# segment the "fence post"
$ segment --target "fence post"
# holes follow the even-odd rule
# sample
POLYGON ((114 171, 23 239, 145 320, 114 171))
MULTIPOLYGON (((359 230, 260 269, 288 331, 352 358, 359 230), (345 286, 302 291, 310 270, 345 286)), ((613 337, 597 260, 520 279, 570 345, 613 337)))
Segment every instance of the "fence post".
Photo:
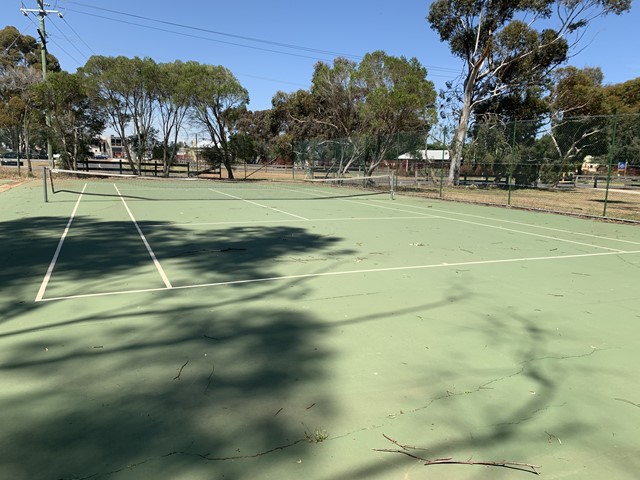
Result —
POLYGON ((46 204, 48 201, 47 182, 47 168, 45 165, 42 169, 43 182, 44 200, 46 204))
POLYGON ((442 155, 440 178, 439 198, 442 199, 443 197, 443 186, 445 158, 446 138, 447 130, 446 126, 444 126, 443 131, 443 139, 441 149, 442 147, 442 155))
POLYGON ((609 155, 609 161, 607 177, 607 182, 606 186, 604 204, 602 217, 606 217, 606 213, 611 179, 612 166, 615 155, 615 149, 616 133, 618 118, 618 111, 616 110, 614 118, 612 137, 611 145, 609 155))
POLYGON ((515 150, 516 134, 517 120, 514 120, 514 125, 513 130, 511 150, 511 164, 509 165, 508 186, 508 200, 507 205, 511 205, 512 181, 513 163, 515 159, 515 150))

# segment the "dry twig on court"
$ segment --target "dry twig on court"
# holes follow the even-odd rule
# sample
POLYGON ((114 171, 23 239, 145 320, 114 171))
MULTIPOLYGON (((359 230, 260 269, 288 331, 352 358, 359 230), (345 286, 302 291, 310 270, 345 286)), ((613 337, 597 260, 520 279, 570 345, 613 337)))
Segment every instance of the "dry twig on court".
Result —
POLYGON ((182 372, 185 367, 189 362, 188 359, 180 368, 177 375, 173 378, 173 380, 180 379, 180 376, 182 372))
POLYGON ((399 449, 374 449, 374 451, 390 453, 399 453, 424 462, 424 465, 447 464, 470 465, 480 465, 494 467, 499 467, 512 469, 534 474, 539 476, 539 466, 526 463, 505 461, 486 461, 460 460, 456 460, 451 457, 428 459, 412 453, 423 449, 416 447, 404 445, 384 434, 383 435, 386 439, 401 448, 399 449))

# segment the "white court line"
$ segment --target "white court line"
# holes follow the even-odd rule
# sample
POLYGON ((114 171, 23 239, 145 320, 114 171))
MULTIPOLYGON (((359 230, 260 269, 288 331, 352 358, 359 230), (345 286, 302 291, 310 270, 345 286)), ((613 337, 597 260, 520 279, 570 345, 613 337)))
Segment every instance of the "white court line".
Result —
MULTIPOLYGON (((607 250, 613 252, 623 252, 623 250, 586 243, 570 240, 548 235, 544 235, 525 231, 513 229, 501 226, 497 226, 483 223, 437 215, 423 213, 424 217, 441 219, 478 226, 495 229, 508 232, 521 234, 561 242, 584 246, 598 249, 607 250)), ((394 207, 376 205, 376 208, 381 208, 394 210, 406 213, 422 213, 409 210, 401 209, 394 207)), ((355 202, 365 205, 367 204, 359 202, 355 202)), ((411 208, 411 206, 406 207, 411 208)))
MULTIPOLYGON (((173 223, 169 226, 198 226, 219 225, 244 225, 248 224, 293 223, 305 223, 309 221, 317 222, 352 221, 393 221, 413 219, 425 219, 424 213, 419 215, 398 217, 348 217, 322 218, 310 220, 264 220, 242 221, 205 222, 179 223, 173 223)), ((168 226, 167 224, 148 224, 152 227, 164 227, 168 226)))
MULTIPOLYGON (((613 252, 605 252, 552 256, 516 258, 507 259, 474 261, 450 263, 443 263, 397 267, 392 267, 332 272, 313 273, 305 274, 269 277, 189 285, 172 287, 171 291, 190 289, 225 286, 296 279, 371 273, 376 273, 452 267, 489 265, 507 263, 528 262, 598 257, 603 256, 640 254, 640 250, 635 251, 613 252)), ((146 289, 77 295, 45 299, 41 301, 54 301, 129 294, 148 293, 169 290, 168 288, 151 288, 146 289)))
MULTIPOLYGON (((595 248, 615 252, 623 252, 623 250, 596 245, 561 238, 548 235, 545 235, 493 225, 454 218, 411 210, 379 204, 387 202, 385 201, 372 199, 375 204, 344 198, 342 201, 367 206, 374 208, 380 208, 405 213, 409 213, 423 215, 427 218, 434 218, 469 224, 488 228, 542 238, 550 240, 595 248)), ((402 205, 407 208, 425 209, 425 207, 414 207, 410 205, 402 205)), ((313 195, 309 191, 305 193, 313 195)), ((428 210, 434 211, 432 208, 428 210)))
POLYGON ((43 301, 43 297, 51 277, 54 268, 69 230, 78 209, 81 200, 88 184, 85 184, 80 194, 65 228, 56 248, 55 252, 47 270, 36 297, 35 302, 43 301))
MULTIPOLYGON (((358 205, 363 205, 374 208, 381 208, 398 212, 423 215, 427 218, 437 218, 454 222, 466 223, 482 227, 491 228, 498 230, 536 237, 562 242, 594 248, 598 248, 602 250, 608 250, 612 252, 622 252, 623 250, 595 245, 589 243, 579 242, 549 235, 543 235, 539 233, 535 233, 498 226, 485 223, 473 222, 469 220, 464 220, 457 218, 446 217, 442 215, 435 215, 431 213, 416 212, 415 210, 407 210, 403 208, 393 207, 388 205, 379 205, 387 202, 383 200, 378 200, 372 199, 371 201, 376 203, 373 205, 368 202, 363 202, 345 197, 340 200, 358 205)), ((414 207, 411 205, 403 205, 404 207, 418 209, 418 210, 425 209, 425 207, 414 207)), ((305 192, 299 190, 300 194, 305 192)), ((312 193, 306 192, 306 193, 313 195, 312 193)), ((434 211, 431 207, 429 210, 434 211)))
MULTIPOLYGON (((629 240, 614 238, 598 235, 546 226, 514 221, 512 220, 501 219, 472 214, 455 212, 429 207, 415 206, 411 205, 408 207, 422 210, 426 210, 461 216, 469 217, 498 222, 524 226, 558 232, 599 239, 636 245, 640 245, 640 242, 629 240)), ((384 201, 374 199, 373 202, 382 202, 384 201)))
POLYGON ((210 188, 209 190, 219 194, 223 195, 239 200, 264 208, 268 209, 287 215, 303 220, 307 221, 310 219, 297 215, 272 207, 265 205, 239 197, 210 188))
POLYGON ((173 288, 169 280, 164 271, 151 247, 139 226, 137 222, 129 208, 124 198, 120 192, 117 186, 115 184, 113 185, 126 209, 140 236, 158 271, 167 289, 173 288))

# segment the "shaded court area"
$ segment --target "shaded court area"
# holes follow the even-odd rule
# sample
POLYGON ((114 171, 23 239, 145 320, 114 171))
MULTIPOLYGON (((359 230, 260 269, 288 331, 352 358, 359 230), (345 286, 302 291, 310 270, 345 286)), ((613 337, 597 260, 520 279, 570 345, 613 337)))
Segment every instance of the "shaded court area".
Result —
POLYGON ((0 434, 0 473, 10 479, 284 479, 431 479, 530 478, 535 472, 549 479, 635 478, 640 465, 635 424, 640 414, 640 388, 635 381, 639 349, 637 280, 640 270, 640 231, 638 227, 537 213, 387 195, 291 183, 233 185, 223 182, 150 192, 134 184, 78 181, 43 203, 40 182, 28 182, 1 193, 0 402, 4 422, 0 434), (469 461, 517 464, 511 468, 464 464, 469 461), (455 462, 427 466, 417 458, 455 462))

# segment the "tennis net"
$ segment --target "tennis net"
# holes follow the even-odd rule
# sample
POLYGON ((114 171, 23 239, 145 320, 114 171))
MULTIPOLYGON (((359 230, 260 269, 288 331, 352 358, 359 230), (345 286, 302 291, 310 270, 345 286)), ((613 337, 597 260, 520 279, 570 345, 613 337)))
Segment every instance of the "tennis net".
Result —
POLYGON ((393 183, 391 175, 360 176, 324 179, 292 180, 225 180, 195 177, 187 178, 169 178, 114 174, 55 169, 46 169, 44 179, 45 201, 54 200, 74 194, 101 197, 121 197, 133 200, 169 201, 176 200, 312 200, 389 194, 393 199, 393 183))

